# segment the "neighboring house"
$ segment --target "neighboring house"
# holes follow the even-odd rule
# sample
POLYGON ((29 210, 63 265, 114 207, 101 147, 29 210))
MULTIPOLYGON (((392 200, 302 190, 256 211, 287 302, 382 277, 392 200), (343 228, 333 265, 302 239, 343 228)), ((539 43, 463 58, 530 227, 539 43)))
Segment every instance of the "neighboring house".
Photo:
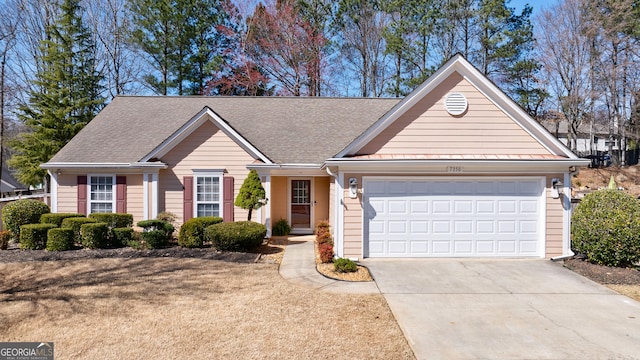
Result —
POLYGON ((250 168, 260 173, 269 202, 253 218, 269 227, 280 219, 287 219, 295 233, 311 233, 319 220, 330 219, 338 256, 353 258, 374 257, 552 257, 569 254, 570 199, 555 190, 570 194, 571 171, 590 162, 578 158, 462 57, 458 54, 404 99, 236 97, 118 97, 43 167, 50 171, 53 212, 125 211, 134 215, 136 221, 155 217, 160 210, 176 213, 180 223, 193 216, 218 215, 228 221, 246 219, 246 212, 232 204, 250 168))
MULTIPOLYGON (((579 154, 584 155, 607 152, 609 149, 609 129, 607 124, 594 124, 593 129, 592 129, 589 123, 583 123, 578 128, 576 142, 576 152, 579 154), (593 134, 593 144, 591 141, 591 131, 593 134)), ((548 131, 556 136, 564 144, 568 146, 568 125, 566 121, 562 121, 558 123, 543 121, 542 124, 548 131)), ((612 150, 617 151, 619 150, 619 145, 616 138, 612 146, 612 150)))
POLYGON ((22 194, 29 193, 29 188, 21 184, 15 179, 11 173, 7 168, 3 166, 2 170, 2 174, 0 182, 0 197, 4 198, 11 197, 19 196, 22 194))

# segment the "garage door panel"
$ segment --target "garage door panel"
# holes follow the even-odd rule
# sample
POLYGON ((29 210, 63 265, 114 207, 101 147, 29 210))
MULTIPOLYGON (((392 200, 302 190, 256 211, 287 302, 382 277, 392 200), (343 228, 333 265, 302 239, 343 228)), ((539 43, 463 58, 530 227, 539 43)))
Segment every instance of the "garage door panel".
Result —
POLYGON ((365 238, 367 242, 365 256, 378 257, 406 257, 539 256, 541 249, 540 243, 543 239, 539 224, 542 220, 541 203, 544 199, 543 182, 539 180, 469 180, 460 181, 428 180, 365 180, 364 202, 369 211, 365 212, 365 238), (372 193, 370 184, 374 184, 372 193))

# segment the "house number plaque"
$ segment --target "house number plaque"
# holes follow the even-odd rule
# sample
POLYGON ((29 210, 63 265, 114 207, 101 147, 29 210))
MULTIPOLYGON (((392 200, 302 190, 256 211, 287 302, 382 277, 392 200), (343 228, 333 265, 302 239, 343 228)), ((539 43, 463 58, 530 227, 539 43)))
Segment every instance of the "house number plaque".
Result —
POLYGON ((462 173, 463 171, 463 167, 461 166, 447 166, 446 170, 447 170, 448 173, 462 173))

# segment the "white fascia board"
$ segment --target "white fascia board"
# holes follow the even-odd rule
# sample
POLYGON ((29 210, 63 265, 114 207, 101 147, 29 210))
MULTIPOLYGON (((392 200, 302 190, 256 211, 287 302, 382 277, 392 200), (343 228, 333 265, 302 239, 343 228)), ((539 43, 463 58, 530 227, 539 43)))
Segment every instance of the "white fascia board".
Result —
POLYGON ((325 163, 329 166, 339 166, 341 172, 346 171, 353 171, 373 173, 382 173, 392 171, 396 173, 425 173, 457 175, 474 174, 509 173, 523 173, 536 174, 552 172, 566 172, 572 166, 587 166, 591 161, 580 159, 552 160, 446 160, 363 160, 330 159, 325 163))
POLYGON ((54 163, 48 162, 50 163, 41 164, 40 167, 48 170, 63 169, 133 169, 166 169, 167 165, 163 163, 159 162, 144 163, 140 162, 132 163, 54 163))
POLYGON ((269 159, 243 137, 217 114, 206 106, 181 127, 173 134, 152 151, 143 158, 141 162, 149 161, 149 159, 162 157, 183 140, 191 134, 201 125, 206 121, 211 121, 228 136, 252 156, 258 158, 267 164, 272 164, 271 160, 269 159))

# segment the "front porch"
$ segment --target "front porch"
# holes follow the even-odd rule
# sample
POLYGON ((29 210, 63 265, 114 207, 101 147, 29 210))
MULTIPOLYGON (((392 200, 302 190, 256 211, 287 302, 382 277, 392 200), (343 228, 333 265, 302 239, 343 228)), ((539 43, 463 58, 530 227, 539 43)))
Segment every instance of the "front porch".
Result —
POLYGON ((298 174, 294 175, 280 175, 262 176, 263 183, 268 197, 268 205, 263 208, 263 213, 268 230, 281 219, 287 220, 292 230, 291 234, 303 235, 313 233, 316 225, 319 221, 330 219, 330 198, 332 183, 332 178, 326 175, 310 174, 298 174))

